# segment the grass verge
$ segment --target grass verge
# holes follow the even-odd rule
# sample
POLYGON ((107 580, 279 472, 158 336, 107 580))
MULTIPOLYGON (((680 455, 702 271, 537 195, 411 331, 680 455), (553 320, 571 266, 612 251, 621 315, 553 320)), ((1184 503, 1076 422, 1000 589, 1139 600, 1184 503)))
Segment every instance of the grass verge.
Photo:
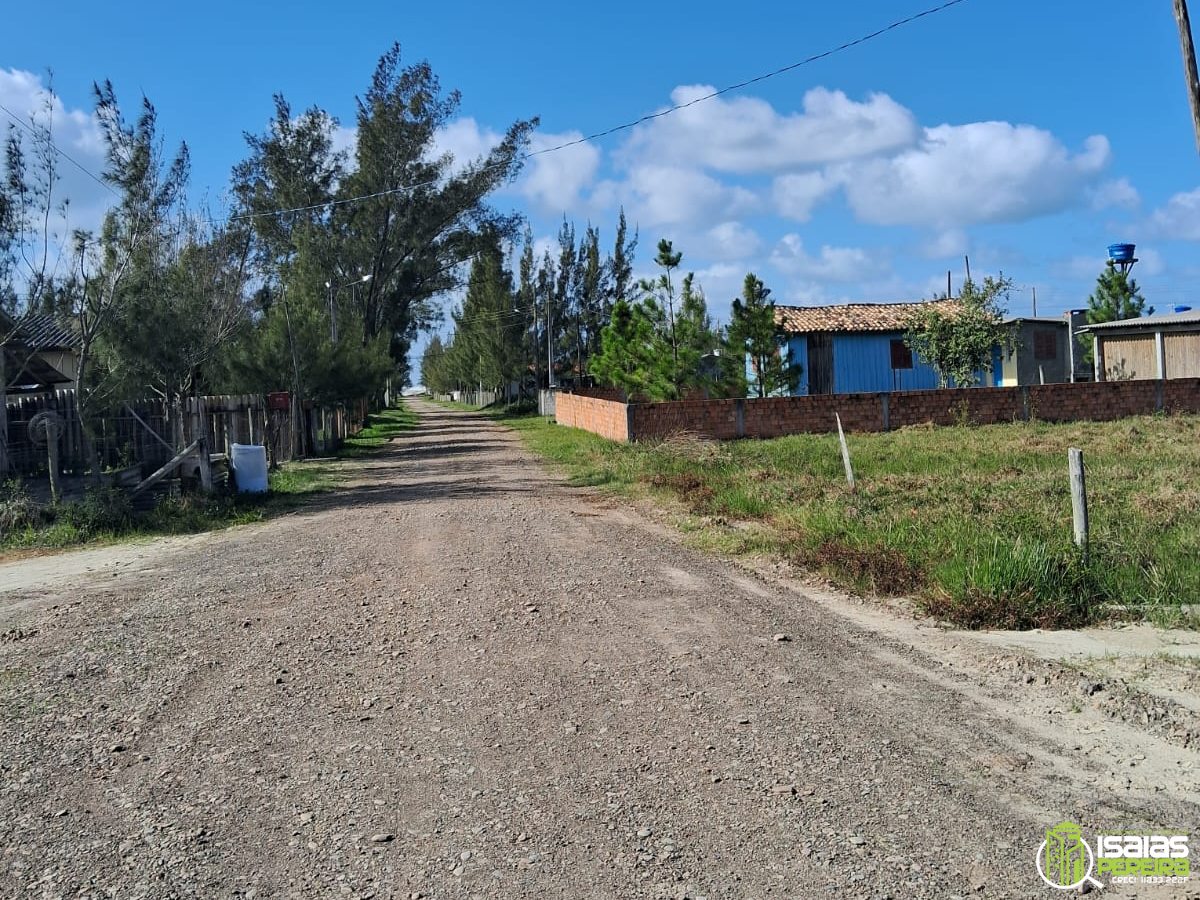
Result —
POLYGON ((1197 624, 1184 610, 1200 598, 1200 416, 1150 416, 1105 423, 1021 423, 988 427, 912 428, 890 433, 848 436, 858 485, 852 493, 845 483, 836 435, 811 435, 720 443, 682 439, 632 445, 618 444, 535 416, 497 416, 519 432, 531 449, 563 467, 575 483, 667 504, 696 545, 728 554, 774 555, 826 576, 837 584, 863 593, 914 597, 927 613, 965 627, 1069 628, 1116 616, 1145 619, 1161 624, 1197 624), (1067 464, 1067 447, 1083 447, 1087 471, 1092 538, 1086 558, 1073 546, 1067 464))
MULTIPOLYGON (((314 497, 335 487, 343 480, 332 459, 298 461, 285 464, 268 475, 269 492, 265 494, 191 493, 178 497, 164 497, 149 511, 136 514, 126 493, 113 488, 91 489, 78 501, 45 507, 36 503, 19 483, 11 482, 0 488, 0 551, 14 552, 59 549, 77 545, 112 543, 137 537, 194 533, 261 521, 302 507, 314 497)), ((374 454, 391 438, 416 424, 416 415, 401 405, 372 415, 364 429, 347 440, 334 459, 360 458, 374 454)))

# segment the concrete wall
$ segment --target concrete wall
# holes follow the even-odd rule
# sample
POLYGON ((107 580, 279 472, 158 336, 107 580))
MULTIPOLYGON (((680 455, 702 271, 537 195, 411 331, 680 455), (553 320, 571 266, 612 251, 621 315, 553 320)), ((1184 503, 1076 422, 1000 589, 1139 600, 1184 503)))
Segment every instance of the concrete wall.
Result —
POLYGON ((1149 381, 1068 383, 1007 387, 848 394, 736 400, 698 400, 627 405, 619 402, 570 394, 557 396, 557 421, 620 441, 656 439, 682 433, 718 440, 746 437, 769 438, 790 434, 835 431, 835 412, 848 431, 881 432, 914 425, 997 424, 1036 419, 1047 421, 1109 420, 1161 411, 1200 413, 1200 378, 1149 381))

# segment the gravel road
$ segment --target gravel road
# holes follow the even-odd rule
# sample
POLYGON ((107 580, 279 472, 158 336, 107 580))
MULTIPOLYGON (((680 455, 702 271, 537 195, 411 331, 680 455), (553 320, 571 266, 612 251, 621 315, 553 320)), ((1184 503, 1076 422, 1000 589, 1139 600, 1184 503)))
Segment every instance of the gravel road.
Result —
MULTIPOLYGON (((229 898, 935 898, 1063 896, 1040 882, 1033 859, 1047 827, 1069 818, 1088 830, 1194 828, 1199 822, 1197 742, 1182 706, 1168 704, 1142 722, 1096 703, 1080 675, 925 627, 871 626, 886 612, 813 592, 787 573, 757 572, 697 554, 640 511, 569 486, 527 454, 509 432, 476 416, 417 403, 421 424, 375 459, 350 463, 348 485, 306 510, 269 523, 46 566, 46 560, 9 563, 0 584, 0 897, 229 898)), ((1187 886, 1109 886, 1104 896, 1200 897, 1198 879, 1187 886)))

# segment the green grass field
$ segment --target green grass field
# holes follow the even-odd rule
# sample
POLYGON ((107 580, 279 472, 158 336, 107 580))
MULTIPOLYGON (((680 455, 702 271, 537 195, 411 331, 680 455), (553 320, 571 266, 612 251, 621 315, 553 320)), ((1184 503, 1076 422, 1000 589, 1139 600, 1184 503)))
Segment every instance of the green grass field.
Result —
POLYGON ((723 553, 782 556, 858 592, 914 597, 930 615, 968 627, 1072 627, 1123 614, 1166 624, 1196 623, 1180 609, 1200 601, 1200 418, 1155 416, 1108 423, 1022 424, 984 427, 912 428, 884 434, 849 434, 857 491, 847 487, 836 435, 800 435, 772 440, 719 443, 683 440, 625 446, 535 417, 506 417, 534 450, 564 467, 575 483, 656 500, 673 508, 694 544, 723 553), (1067 447, 1084 450, 1091 524, 1090 551, 1086 558, 1073 546, 1067 447))

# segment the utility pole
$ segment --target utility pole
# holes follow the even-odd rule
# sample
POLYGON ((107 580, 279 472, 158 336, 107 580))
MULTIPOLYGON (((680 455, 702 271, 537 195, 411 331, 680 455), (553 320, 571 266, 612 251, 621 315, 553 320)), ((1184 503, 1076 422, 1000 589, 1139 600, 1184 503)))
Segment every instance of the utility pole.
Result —
POLYGON ((1197 64, 1186 0, 1173 0, 1176 19, 1179 28, 1186 84, 1198 150, 1200 150, 1200 77, 1197 72, 1197 64))
POLYGON ((300 362, 286 295, 286 284, 282 284, 281 289, 281 295, 294 369, 294 388, 291 407, 292 430, 293 434, 292 459, 304 459, 305 429, 302 421, 303 415, 302 382, 300 362))
POLYGON ((548 293, 546 298, 547 316, 547 346, 548 368, 547 382, 549 391, 555 387, 554 381, 553 348, 554 340, 553 342, 552 296, 548 293))

